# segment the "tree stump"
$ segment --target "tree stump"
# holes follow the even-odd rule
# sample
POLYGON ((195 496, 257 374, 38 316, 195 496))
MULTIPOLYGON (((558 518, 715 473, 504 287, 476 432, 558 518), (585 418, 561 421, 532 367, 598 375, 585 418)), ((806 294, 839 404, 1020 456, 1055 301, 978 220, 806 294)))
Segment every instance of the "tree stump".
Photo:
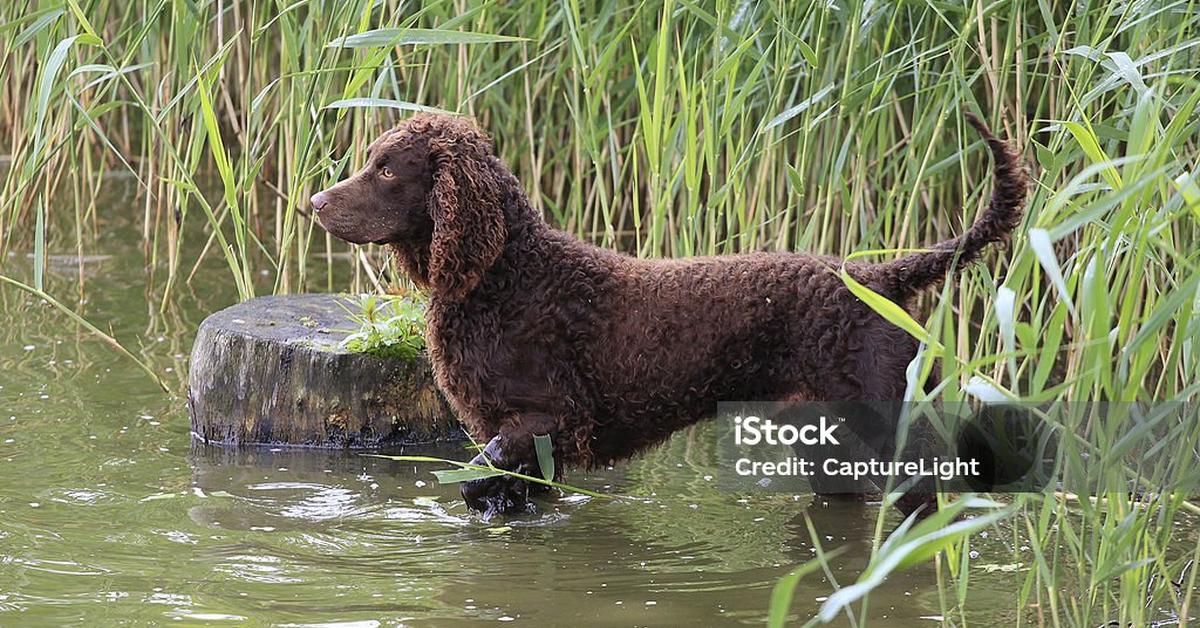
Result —
POLYGON ((463 433, 448 404, 436 388, 430 367, 425 357, 413 361, 347 352, 338 345, 356 327, 333 294, 309 294, 260 297, 222 310, 206 318, 198 330, 190 361, 188 401, 193 435, 204 442, 226 446, 261 445, 370 449, 463 438, 463 433))

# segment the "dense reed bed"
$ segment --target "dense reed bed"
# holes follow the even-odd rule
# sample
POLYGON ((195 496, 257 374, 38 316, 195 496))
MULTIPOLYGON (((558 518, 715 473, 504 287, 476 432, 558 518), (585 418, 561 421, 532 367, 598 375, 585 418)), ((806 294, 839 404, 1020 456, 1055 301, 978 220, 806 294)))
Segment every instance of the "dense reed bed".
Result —
MULTIPOLYGON (((370 247, 352 250, 354 282, 338 286, 312 253, 347 251, 312 223, 305 208, 307 196, 360 164, 369 139, 411 110, 430 107, 473 115, 494 134, 501 152, 549 220, 591 241, 650 257, 762 250, 808 250, 834 254, 915 247, 956 235, 978 214, 989 193, 986 154, 960 114, 972 109, 1024 148, 1036 179, 1027 217, 1008 251, 965 273, 928 301, 929 323, 914 326, 928 347, 912 371, 914 399, 939 363, 933 398, 1195 404, 1200 363, 1197 248, 1200 72, 1200 2, 1179 1, 727 2, 570 0, 526 3, 283 2, 68 0, 64 3, 18 0, 0 6, 0 150, 9 158, 0 183, 0 251, 33 252, 32 289, 41 290, 46 248, 85 250, 113 211, 137 213, 153 292, 165 303, 200 264, 224 264, 243 298, 265 291, 385 289, 394 280, 385 254, 370 247), (137 206, 97 207, 93 201, 115 172, 136 178, 137 206)), ((1169 440, 1173 455, 1129 477, 1127 466, 1087 476, 1097 500, 1049 494, 1001 498, 1009 504, 939 537, 930 527, 901 528, 887 543, 881 515, 877 561, 855 595, 830 598, 853 624, 870 624, 870 584, 913 560, 936 560, 943 579, 944 623, 962 625, 972 602, 970 533, 1003 520, 1013 555, 988 557, 1025 583, 1011 614, 1024 624, 1082 626, 1188 622, 1195 613, 1197 539, 1179 537, 1177 522, 1192 516, 1198 422, 1194 409, 1141 434, 1169 440)), ((1104 453, 1127 446, 1133 409, 1096 420, 1062 412, 1062 428, 1085 436, 1067 467, 1086 472, 1104 453)), ((776 598, 776 618, 786 617, 786 595, 776 598)))

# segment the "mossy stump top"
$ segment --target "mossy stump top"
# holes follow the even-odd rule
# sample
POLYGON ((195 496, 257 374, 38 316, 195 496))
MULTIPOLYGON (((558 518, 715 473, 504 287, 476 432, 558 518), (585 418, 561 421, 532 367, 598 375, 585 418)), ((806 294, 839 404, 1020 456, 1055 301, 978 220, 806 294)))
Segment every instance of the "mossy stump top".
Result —
POLYGON ((340 303, 355 307, 348 299, 327 293, 258 297, 212 314, 200 325, 191 356, 188 398, 193 436, 205 442, 225 446, 260 445, 371 449, 462 438, 462 430, 436 386, 425 356, 411 361, 345 351, 338 345, 356 326, 340 303))

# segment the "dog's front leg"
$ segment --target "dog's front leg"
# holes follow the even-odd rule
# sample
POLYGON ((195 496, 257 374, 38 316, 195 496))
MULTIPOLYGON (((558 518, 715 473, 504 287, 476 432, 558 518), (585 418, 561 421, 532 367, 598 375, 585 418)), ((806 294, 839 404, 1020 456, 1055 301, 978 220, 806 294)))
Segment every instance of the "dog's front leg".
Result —
MULTIPOLYGON (((508 421, 497 436, 493 437, 471 463, 482 466, 490 465, 503 471, 509 471, 532 477, 540 477, 541 473, 537 459, 534 435, 548 435, 555 438, 557 423, 547 414, 522 414, 508 421)), ((469 508, 481 513, 486 520, 498 514, 517 514, 530 512, 533 506, 529 499, 530 494, 544 489, 544 485, 534 484, 510 475, 501 475, 464 482, 461 486, 461 493, 469 508)))

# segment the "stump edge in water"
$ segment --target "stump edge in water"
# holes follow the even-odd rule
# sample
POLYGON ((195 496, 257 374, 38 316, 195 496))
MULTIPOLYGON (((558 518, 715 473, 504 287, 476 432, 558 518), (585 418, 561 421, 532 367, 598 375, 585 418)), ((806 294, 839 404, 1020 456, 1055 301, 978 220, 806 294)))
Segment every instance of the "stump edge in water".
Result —
POLYGON ((356 327, 342 306, 357 307, 344 296, 326 293, 259 297, 217 312, 204 319, 197 333, 190 360, 188 402, 193 436, 204 442, 224 446, 296 446, 326 448, 376 449, 430 441, 462 439, 464 433, 449 406, 436 387, 430 366, 424 356, 412 361, 347 352, 338 345, 356 327))

